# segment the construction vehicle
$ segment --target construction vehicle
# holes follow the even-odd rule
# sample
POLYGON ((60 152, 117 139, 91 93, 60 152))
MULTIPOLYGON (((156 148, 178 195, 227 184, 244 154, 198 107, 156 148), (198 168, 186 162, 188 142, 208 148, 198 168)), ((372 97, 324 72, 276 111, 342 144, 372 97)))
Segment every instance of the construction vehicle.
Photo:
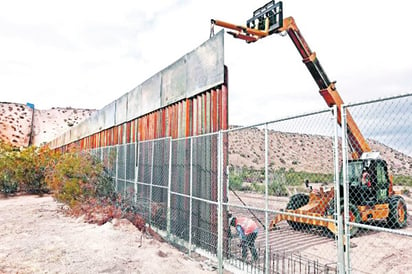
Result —
MULTIPOLYGON (((393 191, 393 177, 389 175, 386 161, 380 158, 378 152, 372 152, 369 146, 349 112, 346 112, 348 143, 352 152, 352 159, 348 161, 347 177, 349 181, 349 221, 355 223, 383 220, 392 228, 400 228, 407 225, 407 208, 404 199, 393 191), (368 182, 361 182, 367 178, 368 182)), ((337 105, 337 122, 341 127, 341 108, 343 101, 336 88, 335 83, 330 81, 315 54, 309 47, 292 17, 283 19, 283 9, 282 2, 271 1, 255 11, 252 17, 246 23, 245 27, 218 20, 212 19, 212 30, 214 25, 229 29, 228 33, 234 37, 252 43, 270 35, 287 33, 296 47, 309 71, 320 89, 320 93, 329 107, 337 105)), ((335 222, 319 220, 320 219, 336 219, 336 205, 335 192, 333 188, 327 191, 321 188, 317 191, 313 190, 309 194, 303 193, 296 194, 291 197, 283 214, 279 214, 271 221, 269 229, 273 229, 281 220, 286 220, 293 229, 302 229, 305 224, 311 227, 325 227, 336 234, 337 230, 335 222), (315 217, 320 218, 307 218, 306 216, 315 217)), ((339 188, 341 209, 343 213, 343 180, 341 179, 339 188)), ((350 226, 350 235, 354 236, 359 228, 355 226, 350 226)))

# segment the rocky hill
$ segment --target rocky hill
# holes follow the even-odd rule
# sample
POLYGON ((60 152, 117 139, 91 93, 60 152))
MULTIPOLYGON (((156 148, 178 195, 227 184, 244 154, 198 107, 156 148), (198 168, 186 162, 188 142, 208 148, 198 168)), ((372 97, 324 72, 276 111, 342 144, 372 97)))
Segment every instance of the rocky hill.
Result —
MULTIPOLYGON (((50 140, 89 117, 96 110, 88 109, 60 108, 54 108, 47 110, 38 110, 22 104, 10 103, 0 103, 0 139, 17 146, 39 145, 50 140)), ((299 171, 322 173, 331 173, 333 169, 333 153, 332 138, 324 136, 273 131, 269 131, 269 167, 292 169, 299 171)), ((239 131, 230 132, 228 136, 229 146, 229 165, 236 167, 244 167, 261 170, 264 166, 264 132, 256 128, 250 128, 239 131)), ((391 170, 395 174, 408 175, 412 174, 412 158, 396 150, 374 140, 368 140, 372 149, 380 152, 382 157, 387 161, 391 170)))
MULTIPOLYGON (((269 131, 268 135, 269 159, 269 167, 292 169, 297 171, 301 171, 321 173, 332 173, 333 169, 333 149, 332 138, 324 136, 273 131, 269 131)), ((265 157, 264 152, 264 131, 256 128, 249 128, 249 129, 238 131, 234 131, 229 134, 229 165, 236 167, 246 167, 254 169, 260 169, 264 168, 265 157)), ((394 174, 403 175, 408 175, 412 174, 412 157, 404 154, 396 150, 374 140, 368 140, 373 151, 379 151, 382 158, 387 161, 390 169, 394 174)), ((339 141, 339 149, 342 147, 339 141)))
POLYGON ((30 145, 39 145, 52 139, 91 115, 96 110, 90 109, 75 109, 70 107, 66 108, 54 108, 46 110, 39 110, 23 104, 2 102, 4 103, 0 103, 0 140, 14 145, 20 147, 26 147, 30 145))
POLYGON ((0 103, 0 140, 9 143, 19 147, 22 146, 28 146, 30 142, 32 129, 33 109, 25 105, 13 103, 0 103))

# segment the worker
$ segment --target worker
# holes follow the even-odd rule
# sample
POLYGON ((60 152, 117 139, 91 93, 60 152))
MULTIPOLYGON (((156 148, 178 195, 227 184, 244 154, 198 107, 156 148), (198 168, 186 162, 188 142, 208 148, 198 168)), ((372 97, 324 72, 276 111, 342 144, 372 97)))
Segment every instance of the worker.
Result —
POLYGON ((247 252, 248 248, 251 250, 252 258, 255 262, 258 258, 258 254, 255 245, 255 241, 257 237, 258 231, 258 225, 252 219, 245 217, 231 217, 230 221, 230 225, 236 228, 237 233, 241 239, 241 243, 240 245, 242 249, 242 259, 245 260, 247 256, 247 252))
POLYGON ((362 179, 362 184, 368 187, 369 189, 371 186, 371 184, 370 175, 366 168, 363 168, 362 179))

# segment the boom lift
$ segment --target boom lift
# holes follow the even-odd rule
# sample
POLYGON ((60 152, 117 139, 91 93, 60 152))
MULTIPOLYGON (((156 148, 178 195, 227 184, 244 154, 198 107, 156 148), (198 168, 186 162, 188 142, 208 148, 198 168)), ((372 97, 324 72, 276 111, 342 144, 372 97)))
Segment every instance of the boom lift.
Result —
MULTIPOLYGON (((394 228, 400 228, 407 225, 407 210, 405 200, 393 192, 393 177, 388 175, 387 162, 380 158, 378 152, 372 152, 369 146, 349 112, 346 109, 348 143, 352 152, 352 159, 348 163, 349 195, 349 210, 350 222, 365 222, 375 220, 386 220, 389 225, 394 228), (364 174, 368 174, 369 181, 362 183, 362 179, 366 179, 364 174)), ((337 105, 337 122, 341 127, 341 108, 343 101, 336 88, 335 82, 331 82, 322 67, 315 53, 311 51, 292 17, 283 18, 283 7, 281 1, 277 2, 273 0, 256 10, 251 18, 246 22, 246 26, 237 25, 214 19, 211 20, 212 26, 216 25, 229 29, 228 33, 234 37, 252 43, 273 34, 287 33, 303 59, 303 61, 320 89, 320 93, 329 107, 337 105)), ((336 211, 335 206, 334 189, 325 192, 321 187, 319 191, 311 191, 309 195, 302 193, 295 194, 290 198, 285 212, 308 216, 333 219, 336 211)), ((276 224, 283 220, 287 221, 292 228, 297 230, 303 228, 302 224, 325 227, 334 233, 338 230, 333 222, 321 221, 303 217, 298 217, 287 214, 279 214, 270 222, 270 228, 275 228, 276 224)), ((350 230, 351 237, 356 234, 358 228, 352 226, 350 230)), ((343 183, 341 179, 340 192, 342 200, 343 194, 343 183)))

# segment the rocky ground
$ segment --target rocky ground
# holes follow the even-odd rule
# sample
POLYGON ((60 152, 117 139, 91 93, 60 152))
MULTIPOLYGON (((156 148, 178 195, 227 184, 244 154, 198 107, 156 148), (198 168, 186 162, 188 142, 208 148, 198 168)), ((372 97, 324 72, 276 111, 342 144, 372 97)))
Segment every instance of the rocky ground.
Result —
MULTIPOLYGON (((408 224, 405 228, 392 230, 392 233, 369 230, 361 230, 355 237, 351 238, 350 245, 350 253, 352 273, 364 273, 373 274, 377 273, 398 274, 412 273, 412 252, 410 248, 412 244, 412 237, 403 234, 412 234, 412 199, 407 196, 403 196, 408 206, 408 224)), ((278 229, 269 232, 269 245, 272 250, 278 250, 288 253, 294 253, 326 265, 327 263, 335 267, 337 260, 337 251, 336 242, 333 237, 326 237, 322 230, 302 231, 295 231, 284 221, 278 224, 278 229)), ((265 208, 265 200, 264 195, 255 193, 243 192, 238 191, 237 194, 246 205, 256 208, 265 208)), ((288 201, 288 197, 282 197, 270 196, 268 200, 269 204, 269 209, 276 210, 280 210, 285 208, 288 201)), ((260 227, 260 232, 255 244, 263 249, 265 242, 265 235, 263 227, 258 223, 260 227)), ((229 207, 234 215, 245 215, 254 218, 249 211, 240 209, 234 206, 229 207)), ((231 191, 229 194, 229 204, 241 206, 242 204, 238 198, 231 191)), ((263 211, 253 211, 255 215, 259 218, 261 222, 265 222, 263 211)), ((269 214, 269 222, 274 216, 273 214, 269 214)), ((378 227, 383 227, 378 224, 374 224, 378 227)), ((270 263, 276 263, 276 260, 270 263)))

